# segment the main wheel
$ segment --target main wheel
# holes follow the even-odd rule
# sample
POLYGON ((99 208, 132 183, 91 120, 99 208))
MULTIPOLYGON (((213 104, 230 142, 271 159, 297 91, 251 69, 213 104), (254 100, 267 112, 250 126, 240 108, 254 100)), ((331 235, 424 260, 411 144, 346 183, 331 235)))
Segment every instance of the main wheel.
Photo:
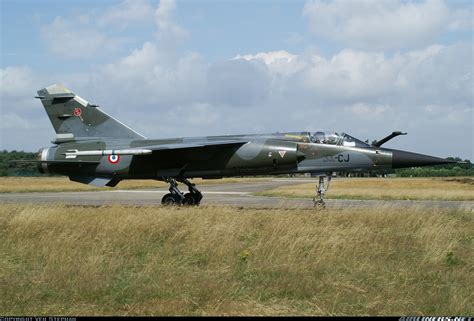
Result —
POLYGON ((161 204, 167 206, 174 205, 175 205, 179 203, 177 199, 173 194, 169 193, 164 195, 161 202, 163 203, 161 204))
POLYGON ((191 206, 193 205, 197 205, 196 202, 196 200, 193 195, 194 194, 188 193, 187 192, 184 196, 183 205, 187 205, 191 206))
POLYGON ((186 193, 184 196, 183 204, 185 205, 196 206, 200 205, 200 202, 202 198, 202 195, 199 193, 186 193))
POLYGON ((200 205, 200 203, 203 197, 201 193, 199 192, 197 193, 193 193, 191 194, 194 200, 194 205, 200 205))

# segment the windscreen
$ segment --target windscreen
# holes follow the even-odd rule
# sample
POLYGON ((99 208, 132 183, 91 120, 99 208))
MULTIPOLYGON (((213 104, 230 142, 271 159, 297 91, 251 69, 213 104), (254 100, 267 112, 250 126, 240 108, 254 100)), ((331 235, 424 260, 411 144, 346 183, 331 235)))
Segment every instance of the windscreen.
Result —
POLYGON ((370 147, 370 145, 354 137, 344 133, 340 134, 336 132, 328 132, 318 131, 320 132, 315 132, 310 136, 310 140, 312 143, 316 143, 334 145, 345 146, 360 147, 364 148, 365 147, 370 147))

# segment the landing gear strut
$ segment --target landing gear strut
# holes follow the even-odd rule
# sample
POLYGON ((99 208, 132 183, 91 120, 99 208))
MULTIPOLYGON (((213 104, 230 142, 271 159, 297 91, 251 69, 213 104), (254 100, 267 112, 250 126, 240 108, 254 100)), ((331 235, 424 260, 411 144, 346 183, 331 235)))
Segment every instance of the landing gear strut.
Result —
POLYGON ((329 188, 332 176, 328 175, 329 176, 319 176, 319 183, 316 188, 316 191, 317 195, 313 198, 314 206, 314 207, 323 209, 326 208, 326 204, 324 201, 324 197, 325 193, 329 190, 329 188), (327 181, 325 184, 325 177, 327 177, 327 181))
POLYGON ((202 194, 195 186, 195 184, 191 183, 188 179, 184 178, 180 178, 176 179, 168 177, 162 179, 170 185, 169 190, 171 192, 163 196, 162 201, 162 205, 199 205, 202 198, 202 194), (185 194, 179 190, 178 186, 178 182, 180 182, 187 185, 189 192, 185 194))
POLYGON ((195 184, 191 183, 188 179, 184 178, 182 178, 178 180, 187 186, 189 191, 188 193, 184 194, 184 197, 183 204, 188 205, 199 205, 201 200, 202 200, 202 194, 195 186, 195 184))

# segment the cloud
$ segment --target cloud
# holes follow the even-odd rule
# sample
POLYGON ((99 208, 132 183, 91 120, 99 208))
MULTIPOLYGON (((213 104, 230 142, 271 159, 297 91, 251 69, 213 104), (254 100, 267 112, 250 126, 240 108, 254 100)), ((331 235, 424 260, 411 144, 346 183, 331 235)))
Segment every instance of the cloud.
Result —
POLYGON ((297 60, 298 56, 290 53, 284 50, 279 50, 281 51, 262 52, 254 55, 250 54, 244 55, 237 55, 232 59, 243 59, 247 61, 260 61, 266 64, 269 68, 270 72, 276 75, 280 74, 284 75, 288 75, 298 71, 303 67, 297 60))
POLYGON ((0 124, 0 149, 15 150, 35 151, 44 146, 48 146, 49 143, 54 134, 52 127, 49 123, 46 115, 39 117, 32 117, 31 114, 19 112, 15 110, 14 112, 6 111, 1 113, 0 124))
POLYGON ((98 19, 98 25, 102 27, 107 26, 118 26, 122 29, 124 29, 133 23, 135 25, 148 21, 153 18, 153 8, 149 2, 145 0, 125 0, 119 4, 111 7, 106 10, 98 19))
MULTIPOLYGON (((449 46, 435 45, 402 53, 388 54, 350 49, 345 49, 328 57, 312 53, 299 55, 287 53, 264 52, 251 55, 241 55, 236 57, 250 61, 258 61, 267 65, 267 85, 267 95, 261 100, 253 104, 253 109, 245 123, 248 128, 258 128, 260 123, 265 130, 299 130, 334 129, 348 132, 360 137, 373 139, 378 138, 394 130, 404 130, 421 140, 414 139, 402 145, 403 141, 393 143, 395 147, 416 150, 427 153, 440 154, 439 145, 448 146, 443 152, 447 155, 463 155, 468 158, 472 150, 461 146, 472 146, 472 110, 474 98, 472 88, 473 78, 472 69, 465 66, 472 66, 472 46, 468 44, 458 44, 449 46), (466 137, 465 141, 454 147, 447 137, 454 137, 458 135, 466 137), (434 113, 425 107, 437 105, 438 112, 434 113), (440 132, 449 132, 449 135, 439 135, 440 132), (428 138, 429 134, 437 139, 428 138)), ((236 82, 228 87, 240 87, 236 82)))
POLYGON ((333 42, 337 42, 354 48, 376 50, 381 50, 405 48, 419 48, 426 45, 434 40, 445 31, 451 31, 461 28, 465 28, 469 10, 452 10, 441 0, 428 0, 417 2, 409 2, 394 0, 387 0, 383 1, 373 0, 350 1, 338 0, 329 2, 320 0, 313 0, 306 3, 303 10, 303 15, 309 20, 309 28, 312 33, 333 42))
POLYGON ((91 79, 85 78, 78 88, 102 99, 101 103, 114 114, 122 114, 133 123, 137 124, 137 129, 150 137, 166 134, 183 135, 265 132, 291 130, 340 129, 358 134, 370 135, 371 139, 392 130, 409 130, 416 133, 422 127, 434 130, 456 127, 456 131, 469 130, 473 103, 472 86, 472 68, 466 68, 472 54, 471 45, 429 46, 423 49, 388 55, 383 53, 346 49, 327 57, 313 53, 297 55, 285 51, 242 54, 227 60, 208 63, 199 55, 190 53, 174 59, 168 58, 168 53, 153 42, 147 42, 142 47, 116 62, 100 67, 91 79), (436 106, 441 112, 434 113, 426 106, 436 106))
POLYGON ((84 79, 88 88, 93 82, 96 88, 102 88, 105 93, 109 94, 113 92, 115 97, 123 104, 136 104, 137 101, 149 104, 181 104, 187 102, 200 102, 199 98, 206 91, 206 64, 199 55, 191 53, 180 57, 175 57, 153 42, 146 42, 140 49, 136 49, 129 55, 113 63, 101 66, 97 69, 96 73, 89 78, 84 79))
MULTIPOLYGON (((57 78, 76 93, 91 101, 135 129, 149 137, 161 137, 256 133, 303 130, 335 130, 348 132, 363 139, 376 139, 394 130, 407 130, 414 139, 391 143, 396 147, 443 156, 456 155, 472 158, 466 146, 472 146, 472 109, 473 105, 472 44, 429 44, 406 50, 387 53, 379 50, 346 48, 329 55, 308 50, 300 54, 283 50, 263 52, 246 52, 214 62, 208 61, 198 53, 176 50, 176 44, 186 38, 187 32, 173 18, 176 7, 175 1, 162 1, 154 8, 155 30, 146 41, 127 54, 74 74, 57 72, 57 78), (453 137, 463 137, 463 141, 453 143, 453 137), (439 146, 443 146, 443 153, 439 154, 439 146), (450 133, 440 137, 439 132, 450 133)), ((49 75, 36 75, 27 67, 8 67, 1 70, 2 80, 1 93, 3 106, 16 106, 28 100, 42 113, 40 103, 30 98, 39 87, 51 84, 49 75)), ((417 11, 421 5, 444 8, 443 2, 430 2, 412 3, 384 2, 374 6, 387 14, 394 12, 417 11), (404 8, 409 4, 415 7, 404 8)), ((5 136, 15 135, 27 147, 39 142, 36 138, 47 135, 33 126, 35 140, 30 142, 17 135, 20 131, 12 128, 2 130, 5 136)), ((12 123, 24 128, 26 123, 21 119, 38 121, 39 115, 31 116, 29 108, 22 111, 18 108, 18 119, 8 116, 12 123)), ((70 23, 66 18, 55 18, 51 24, 70 30, 74 24, 89 24, 87 15, 70 23)), ((107 24, 120 26, 119 13, 109 16, 107 24)), ((343 4, 320 2, 332 9, 343 4)), ((51 127, 44 112, 41 117, 45 125, 51 127)), ((362 17, 361 9, 354 8, 355 17, 362 17)), ((433 18, 433 9, 427 8, 427 15, 433 18)), ((94 42, 88 45, 91 51, 97 50, 94 42)), ((368 24, 376 25, 368 15, 368 24)), ((86 28, 72 31, 84 32, 86 28)), ((132 5, 126 1, 121 5, 132 5)), ((70 45, 65 37, 66 47, 70 45)), ((311 2, 307 6, 320 3, 311 2)))
POLYGON ((41 26, 41 35, 48 45, 51 52, 63 58, 69 59, 88 58, 96 56, 99 53, 106 54, 115 51, 124 43, 125 39, 117 37, 111 37, 89 24, 89 20, 83 16, 79 16, 77 20, 71 20, 58 16, 51 23, 41 26))
POLYGON ((36 104, 37 103, 33 97, 35 96, 39 80, 38 75, 29 68, 25 66, 10 66, 12 67, 0 68, 0 109, 3 118, 3 113, 10 113, 13 111, 34 117, 38 115, 41 111, 36 104))
POLYGON ((4 113, 6 114, 2 114, 2 121, 0 124, 0 129, 4 130, 5 129, 16 129, 25 130, 32 129, 32 126, 30 121, 26 119, 21 117, 17 114, 9 113, 4 113))
MULTIPOLYGON (((110 7, 102 11, 93 10, 71 17, 56 16, 51 23, 44 24, 40 30, 41 37, 45 40, 51 52, 62 58, 69 59, 87 59, 99 56, 109 56, 120 51, 126 44, 133 41, 133 38, 121 36, 119 31, 123 31, 130 26, 136 27, 141 25, 155 22, 154 7, 146 0, 126 0, 116 5, 110 7)), ((166 11, 160 15, 166 20, 167 18, 166 11)), ((156 7, 159 9, 163 1, 156 7)), ((173 25, 170 21, 169 25, 173 25)))
POLYGON ((349 106, 344 109, 345 111, 350 113, 359 118, 370 119, 380 119, 387 115, 391 108, 387 106, 381 105, 371 105, 364 103, 356 103, 350 106, 349 106))
POLYGON ((423 128, 431 130, 433 135, 441 129, 459 132, 471 130, 473 98, 472 87, 472 68, 465 68, 471 63, 472 45, 433 45, 422 49, 389 55, 379 52, 344 49, 328 57, 314 53, 295 54, 283 51, 242 54, 227 60, 210 63, 194 52, 176 56, 174 51, 168 51, 153 41, 148 41, 128 55, 112 63, 100 66, 90 76, 74 77, 71 89, 101 105, 108 111, 147 136, 204 135, 228 133, 263 132, 294 130, 336 129, 376 138, 392 130, 405 130, 416 133, 423 128), (437 106, 436 112, 428 106, 437 106))
POLYGON ((267 64, 273 64, 281 61, 284 62, 291 62, 297 56, 292 54, 291 54, 284 50, 280 50, 282 51, 264 52, 258 53, 254 55, 249 54, 245 55, 238 55, 233 58, 236 59, 244 59, 248 61, 253 60, 261 60, 267 64))
POLYGON ((155 8, 146 0, 126 0, 102 11, 93 10, 73 17, 56 16, 51 23, 45 24, 41 27, 40 33, 52 53, 62 58, 69 59, 85 59, 101 57, 108 57, 121 51, 126 44, 134 41, 133 37, 122 37, 119 32, 131 26, 135 27, 141 25, 151 23, 156 25, 155 37, 152 42, 157 46, 166 50, 174 49, 180 42, 189 36, 188 31, 177 24, 173 18, 176 5, 175 0, 161 0, 155 8))
POLYGON ((188 32, 183 28, 173 21, 173 15, 176 8, 176 4, 174 0, 161 0, 158 6, 155 11, 155 22, 158 29, 156 35, 159 40, 162 40, 174 42, 185 38, 189 36, 188 32))
POLYGON ((24 93, 25 88, 31 88, 33 81, 33 74, 30 68, 23 66, 18 67, 7 67, 3 69, 0 69, 0 95, 2 99, 14 97, 25 94, 24 93))
POLYGON ((34 150, 50 141, 53 133, 47 117, 39 101, 33 98, 36 94, 37 84, 40 80, 37 75, 29 68, 25 66, 12 66, 4 68, 0 68, 0 149, 19 150, 34 150))
POLYGON ((271 82, 267 67, 263 62, 251 60, 238 59, 238 60, 234 59, 215 63, 209 67, 207 81, 207 86, 209 94, 207 100, 211 103, 247 107, 263 102, 268 97, 271 82))
POLYGON ((464 68, 471 62, 472 49, 470 45, 458 45, 446 46, 434 45, 423 49, 389 55, 377 52, 368 52, 350 49, 345 49, 329 57, 313 54, 296 55, 286 54, 292 59, 269 59, 274 53, 263 53, 241 56, 250 61, 259 61, 266 64, 269 72, 269 98, 273 103, 298 104, 302 106, 321 106, 328 109, 345 107, 360 103, 397 106, 398 110, 408 111, 409 106, 419 106, 433 103, 447 105, 455 104, 465 106, 472 105, 472 92, 471 85, 473 81, 472 68, 464 68))

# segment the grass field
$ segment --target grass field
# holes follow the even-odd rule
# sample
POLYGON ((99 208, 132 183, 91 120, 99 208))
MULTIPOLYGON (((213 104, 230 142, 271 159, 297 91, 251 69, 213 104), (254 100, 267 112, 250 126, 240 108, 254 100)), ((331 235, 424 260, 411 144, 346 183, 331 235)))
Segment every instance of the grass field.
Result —
MULTIPOLYGON (((0 177, 0 193, 12 193, 35 192, 65 192, 76 191, 107 190, 111 190, 111 187, 106 187, 100 188, 80 183, 70 181, 68 177, 0 177)), ((161 181, 153 180, 124 180, 117 185, 114 189, 138 189, 164 187, 168 186, 167 184, 161 181)), ((258 180, 263 178, 225 178, 223 179, 206 180, 200 179, 194 179, 193 182, 199 185, 221 184, 239 182, 243 180, 247 181, 258 180)))
POLYGON ((401 211, 396 208, 330 210, 318 212, 307 210, 245 210, 223 207, 179 208, 151 207, 76 207, 61 205, 37 206, 0 204, 0 315, 474 315, 473 296, 474 262, 473 245, 474 213, 470 211, 408 208, 401 211))
MULTIPOLYGON (((451 177, 453 178, 337 178, 332 180, 329 191, 325 197, 329 199, 372 199, 395 200, 455 200, 459 201, 468 200, 474 200, 474 178, 467 177, 461 178, 451 177)), ((315 194, 315 183, 304 183, 304 184, 284 186, 256 193, 255 194, 261 196, 281 197, 312 198, 315 194)))

